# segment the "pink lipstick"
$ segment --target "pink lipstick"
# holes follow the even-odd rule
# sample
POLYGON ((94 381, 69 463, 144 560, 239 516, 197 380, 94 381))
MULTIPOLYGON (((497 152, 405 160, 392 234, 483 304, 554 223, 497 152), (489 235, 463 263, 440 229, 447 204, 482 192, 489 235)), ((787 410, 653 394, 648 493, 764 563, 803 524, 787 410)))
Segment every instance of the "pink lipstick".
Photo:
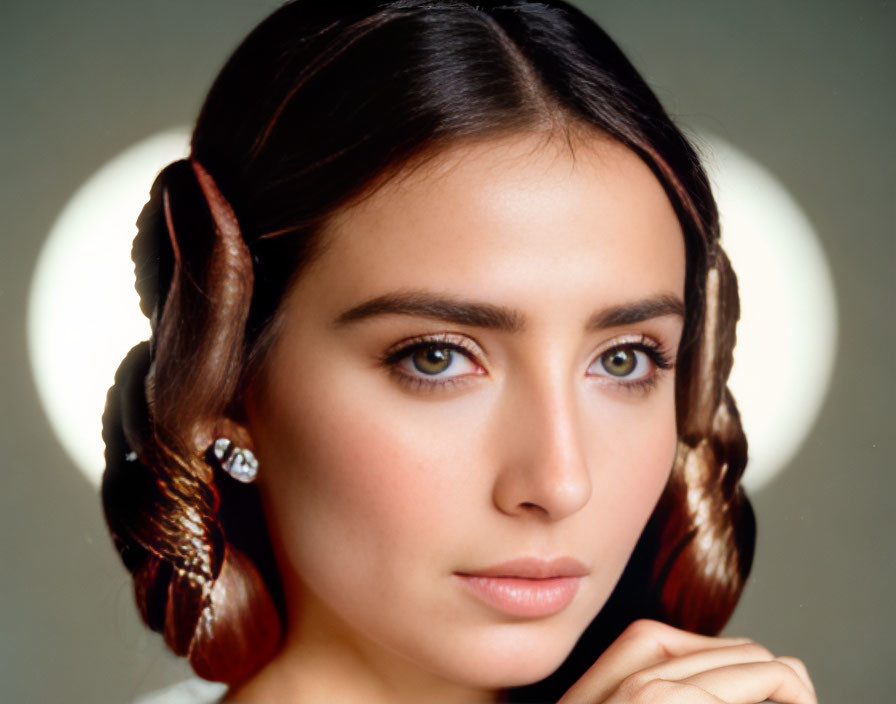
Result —
POLYGON ((552 560, 545 560, 534 558, 524 558, 481 569, 455 573, 468 590, 486 604, 509 615, 526 618, 538 618, 550 616, 563 610, 574 598, 581 580, 589 572, 583 564, 570 558, 560 558, 552 560))

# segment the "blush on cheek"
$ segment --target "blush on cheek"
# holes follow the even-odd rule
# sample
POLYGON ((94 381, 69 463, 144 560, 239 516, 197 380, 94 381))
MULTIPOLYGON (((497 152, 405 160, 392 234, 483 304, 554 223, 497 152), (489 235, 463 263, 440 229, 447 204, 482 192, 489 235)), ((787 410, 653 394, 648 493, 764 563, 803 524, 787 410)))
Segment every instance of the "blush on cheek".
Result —
POLYGON ((619 470, 609 482, 613 485, 612 494, 612 514, 626 530, 640 534, 667 483, 674 461, 677 444, 677 435, 674 417, 674 408, 670 402, 668 408, 652 423, 640 423, 632 426, 637 431, 629 434, 621 432, 616 435, 619 452, 616 456, 616 466, 619 470), (649 436, 644 436, 644 428, 651 428, 649 436))
POLYGON ((272 416, 279 418, 278 426, 269 431, 281 449, 270 470, 270 480, 280 486, 275 491, 277 501, 289 500, 293 515, 303 509, 327 524, 331 541, 338 536, 344 541, 357 540, 363 545, 374 539, 389 542, 409 530, 409 518, 416 513, 423 519, 438 507, 433 503, 447 497, 439 487, 442 478, 438 470, 442 467, 440 442, 445 440, 412 422, 406 422, 391 409, 372 404, 346 402, 357 396, 337 390, 331 396, 314 401, 315 413, 290 419, 288 406, 272 416), (286 445, 282 438, 291 438, 286 445))

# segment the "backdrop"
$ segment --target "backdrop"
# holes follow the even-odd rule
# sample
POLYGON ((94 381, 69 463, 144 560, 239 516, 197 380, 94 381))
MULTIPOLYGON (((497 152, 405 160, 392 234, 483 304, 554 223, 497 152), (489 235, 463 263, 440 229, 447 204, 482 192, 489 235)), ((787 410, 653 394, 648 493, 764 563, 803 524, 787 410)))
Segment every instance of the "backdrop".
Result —
MULTIPOLYGON (((833 272, 840 321, 835 375, 814 429, 783 473, 753 496, 760 529, 754 573, 728 631, 752 636, 778 653, 799 655, 808 663, 823 702, 886 702, 895 688, 891 635, 896 625, 888 591, 894 575, 892 498, 896 490, 893 410, 894 282, 896 255, 896 149, 892 123, 896 101, 896 3, 888 1, 728 0, 579 0, 625 49, 682 125, 711 130, 757 159, 789 189, 816 229, 833 272)), ((238 41, 278 3, 266 0, 5 0, 0 11, 0 199, 0 366, 3 382, 0 398, 0 698, 5 702, 121 702, 189 674, 138 622, 128 576, 111 547, 95 489, 78 472, 52 432, 37 396, 26 345, 26 311, 29 288, 40 249, 60 209, 88 176, 122 149, 158 131, 192 122, 210 82, 238 41)), ((768 364, 783 356, 812 359, 812 347, 769 341, 768 364)))

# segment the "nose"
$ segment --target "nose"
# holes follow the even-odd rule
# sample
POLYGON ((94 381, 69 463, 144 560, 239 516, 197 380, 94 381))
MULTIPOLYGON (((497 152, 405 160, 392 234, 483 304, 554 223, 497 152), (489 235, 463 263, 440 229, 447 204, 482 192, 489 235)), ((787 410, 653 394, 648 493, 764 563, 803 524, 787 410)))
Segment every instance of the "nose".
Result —
POLYGON ((572 382, 559 378, 519 384, 506 388, 499 422, 501 438, 498 444, 503 448, 497 475, 493 487, 493 503, 502 513, 513 516, 530 516, 552 521, 560 520, 577 512, 589 502, 592 490, 592 479, 588 464, 579 402, 572 382))

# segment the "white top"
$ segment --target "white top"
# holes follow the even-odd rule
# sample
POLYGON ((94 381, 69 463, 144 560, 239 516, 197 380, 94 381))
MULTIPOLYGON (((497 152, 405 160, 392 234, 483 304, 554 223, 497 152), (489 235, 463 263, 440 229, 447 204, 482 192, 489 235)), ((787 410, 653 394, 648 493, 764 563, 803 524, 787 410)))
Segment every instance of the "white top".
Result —
POLYGON ((192 678, 169 687, 165 689, 143 695, 133 701, 132 704, 217 704, 227 690, 227 685, 216 682, 211 682, 197 678, 192 678))
MULTIPOLYGON (((218 704, 220 697, 227 691, 227 686, 221 683, 211 682, 197 678, 193 678, 164 689, 144 695, 132 702, 132 704, 218 704)), ((777 704, 770 700, 766 700, 766 704, 777 704)))

